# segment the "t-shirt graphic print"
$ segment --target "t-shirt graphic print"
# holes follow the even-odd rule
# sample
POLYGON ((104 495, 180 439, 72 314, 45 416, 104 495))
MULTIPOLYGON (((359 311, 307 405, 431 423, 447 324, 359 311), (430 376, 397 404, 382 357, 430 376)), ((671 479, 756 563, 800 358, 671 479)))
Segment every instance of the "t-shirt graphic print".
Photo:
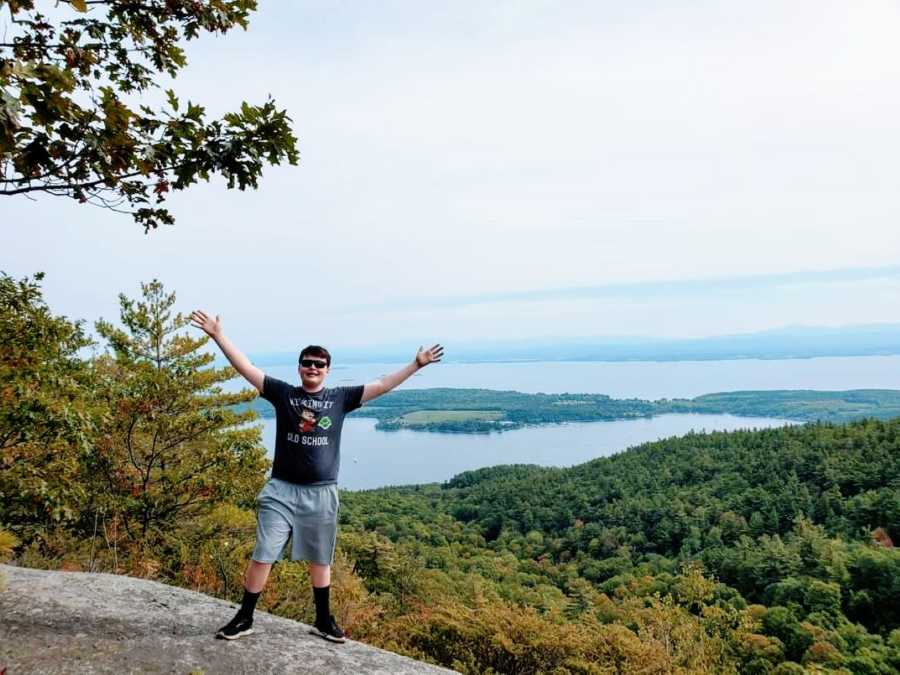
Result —
POLYGON ((276 437, 272 476, 293 483, 311 485, 336 484, 340 465, 340 440, 344 416, 361 406, 363 386, 326 388, 314 393, 307 392, 301 386, 294 386, 278 379, 265 376, 262 397, 273 405, 276 415, 276 437))
POLYGON ((312 432, 319 420, 318 414, 314 411, 307 408, 302 408, 300 415, 301 421, 298 430, 305 433, 312 432))

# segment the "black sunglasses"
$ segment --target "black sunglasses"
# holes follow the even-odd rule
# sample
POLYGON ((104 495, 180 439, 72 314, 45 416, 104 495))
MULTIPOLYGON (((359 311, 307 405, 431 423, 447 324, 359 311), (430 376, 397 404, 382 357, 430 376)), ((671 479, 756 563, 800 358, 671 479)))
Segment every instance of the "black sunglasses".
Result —
POLYGON ((323 369, 327 367, 327 361, 323 360, 309 359, 300 359, 300 365, 305 368, 310 368, 315 367, 319 369, 323 369))

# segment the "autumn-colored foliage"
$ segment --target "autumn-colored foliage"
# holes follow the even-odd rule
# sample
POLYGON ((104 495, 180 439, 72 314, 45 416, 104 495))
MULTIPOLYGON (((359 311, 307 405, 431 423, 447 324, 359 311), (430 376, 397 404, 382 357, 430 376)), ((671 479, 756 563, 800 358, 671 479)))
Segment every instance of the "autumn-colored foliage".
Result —
POLYGON ((0 280, 4 303, 0 309, 0 328, 10 349, 0 351, 0 391, 6 392, 11 402, 0 411, 0 522, 21 538, 32 554, 73 551, 72 540, 89 543, 88 559, 80 567, 92 570, 104 567, 108 558, 113 571, 129 570, 144 577, 170 573, 166 560, 179 548, 182 529, 223 502, 250 505, 268 467, 257 428, 245 426, 254 413, 234 413, 232 406, 253 396, 249 393, 224 394, 218 385, 233 376, 230 368, 208 368, 213 356, 200 351, 207 340, 185 336, 186 318, 170 311, 176 299, 156 281, 143 285, 139 302, 120 296, 122 329, 102 320, 96 330, 108 342, 109 350, 85 360, 79 351, 89 345, 80 324, 52 316, 41 297, 37 279, 17 282, 4 275, 0 280))

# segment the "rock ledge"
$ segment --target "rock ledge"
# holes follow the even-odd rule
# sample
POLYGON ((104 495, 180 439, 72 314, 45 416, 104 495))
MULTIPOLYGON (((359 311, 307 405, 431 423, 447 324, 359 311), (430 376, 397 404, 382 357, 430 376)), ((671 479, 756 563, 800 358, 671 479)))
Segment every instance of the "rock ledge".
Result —
POLYGON ((36 570, 0 565, 0 575, 6 576, 7 586, 0 594, 0 673, 5 667, 8 675, 71 673, 248 673, 364 673, 407 674, 452 672, 353 641, 338 646, 308 634, 308 625, 260 612, 256 612, 253 635, 234 641, 216 640, 213 633, 234 614, 235 605, 199 593, 145 580, 116 575, 36 570))

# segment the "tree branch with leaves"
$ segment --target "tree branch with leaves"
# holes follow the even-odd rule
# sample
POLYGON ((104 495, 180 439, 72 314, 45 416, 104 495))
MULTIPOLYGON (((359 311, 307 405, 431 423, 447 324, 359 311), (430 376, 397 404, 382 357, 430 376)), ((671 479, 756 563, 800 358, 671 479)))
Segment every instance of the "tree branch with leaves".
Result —
POLYGON ((237 26, 247 29, 249 14, 257 8, 255 0, 115 0, 98 1, 74 0, 59 3, 52 16, 37 10, 35 0, 0 0, 0 16, 6 9, 11 20, 0 43, 0 196, 51 194, 130 214, 146 230, 176 221, 164 204, 168 194, 220 174, 229 188, 256 188, 264 166, 298 162, 299 156, 287 113, 270 99, 260 106, 243 102, 237 111, 209 121, 203 106, 189 101, 184 106, 173 90, 166 90, 166 103, 159 109, 140 103, 141 96, 158 87, 159 75, 174 77, 187 63, 182 44, 204 33, 224 34, 237 26))

